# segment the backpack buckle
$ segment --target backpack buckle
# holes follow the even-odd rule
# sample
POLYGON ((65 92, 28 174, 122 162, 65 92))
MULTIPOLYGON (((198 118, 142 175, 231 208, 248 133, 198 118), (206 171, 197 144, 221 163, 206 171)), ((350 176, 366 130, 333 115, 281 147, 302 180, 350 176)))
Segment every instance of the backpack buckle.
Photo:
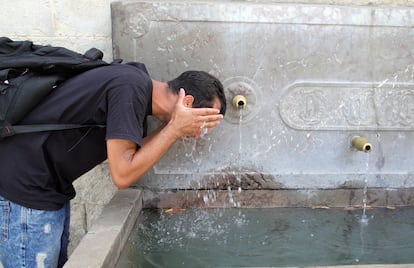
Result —
POLYGON ((11 136, 12 136, 16 133, 15 132, 12 126, 6 122, 3 122, 1 125, 0 136, 1 138, 5 138, 11 136))

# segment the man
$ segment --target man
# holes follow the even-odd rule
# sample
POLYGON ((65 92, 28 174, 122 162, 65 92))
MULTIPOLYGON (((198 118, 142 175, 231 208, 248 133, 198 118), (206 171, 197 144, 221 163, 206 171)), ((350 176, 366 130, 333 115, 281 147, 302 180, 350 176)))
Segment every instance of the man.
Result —
POLYGON ((106 128, 92 127, 61 131, 41 132, 12 136, 0 142, 0 267, 61 267, 67 259, 67 253, 69 218, 69 200, 76 196, 72 182, 108 157, 110 170, 114 183, 121 189, 126 188, 141 177, 164 155, 177 139, 188 137, 199 138, 204 130, 209 130, 218 125, 226 110, 226 103, 222 84, 214 77, 202 71, 187 71, 168 83, 152 80, 143 64, 132 63, 114 65, 96 68, 71 78, 59 86, 24 119, 20 124, 63 123, 94 125, 106 125, 106 128), (164 123, 160 129, 146 136, 146 118, 150 114, 164 123))

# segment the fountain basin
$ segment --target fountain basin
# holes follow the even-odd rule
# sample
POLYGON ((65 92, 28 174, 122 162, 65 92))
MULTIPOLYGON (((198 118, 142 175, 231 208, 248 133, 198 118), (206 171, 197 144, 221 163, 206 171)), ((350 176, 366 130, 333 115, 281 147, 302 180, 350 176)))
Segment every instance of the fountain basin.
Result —
MULTIPOLYGON (((290 209, 301 208, 334 210, 352 210, 362 216, 362 189, 341 189, 310 191, 294 190, 270 190, 234 191, 230 192, 222 190, 214 192, 210 190, 199 190, 156 192, 131 188, 126 190, 120 190, 104 209, 102 214, 97 220, 70 257, 65 267, 69 268, 88 267, 94 268, 101 267, 115 267, 124 249, 126 243, 141 213, 141 209, 161 208, 165 210, 174 208, 178 211, 185 209, 203 208, 208 209, 231 209, 235 204, 239 204, 238 208, 279 208, 290 209), (234 199, 234 203, 229 202, 230 198, 234 199)), ((374 209, 384 209, 397 210, 401 207, 414 207, 414 189, 405 189, 369 189, 368 194, 368 207, 374 209)), ((378 264, 378 267, 401 268, 410 267, 414 264, 378 264)), ((357 267, 377 267, 370 265, 361 265, 357 267)))
POLYGON ((262 208, 202 209, 198 208, 183 210, 143 210, 120 257, 116 268, 135 267, 299 267, 338 265, 355 265, 404 263, 409 264, 414 261, 412 240, 414 236, 413 228, 414 220, 412 216, 414 212, 413 207, 401 207, 396 209, 375 208, 366 213, 367 220, 362 221, 361 211, 336 209, 286 208, 262 208))

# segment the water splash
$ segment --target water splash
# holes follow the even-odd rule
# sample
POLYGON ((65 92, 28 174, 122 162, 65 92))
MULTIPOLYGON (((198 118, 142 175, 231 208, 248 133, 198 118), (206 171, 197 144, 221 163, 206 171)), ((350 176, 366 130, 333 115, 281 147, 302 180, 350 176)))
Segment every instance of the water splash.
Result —
POLYGON ((195 159, 193 153, 196 152, 196 141, 194 138, 190 138, 186 137, 182 139, 182 143, 185 151, 185 157, 190 158, 191 158, 192 161, 195 162, 195 159))

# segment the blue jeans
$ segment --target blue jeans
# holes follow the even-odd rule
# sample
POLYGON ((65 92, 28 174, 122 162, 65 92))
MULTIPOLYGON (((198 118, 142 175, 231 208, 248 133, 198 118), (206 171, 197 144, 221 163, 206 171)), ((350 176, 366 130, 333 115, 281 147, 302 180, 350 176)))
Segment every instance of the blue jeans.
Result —
POLYGON ((24 207, 14 203, 0 196, 0 267, 9 268, 14 268, 25 267, 32 268, 36 267, 40 268, 47 267, 54 268, 63 266, 67 259, 67 248, 69 240, 69 231, 70 209, 69 201, 62 209, 55 211, 51 211, 37 210, 24 207))

